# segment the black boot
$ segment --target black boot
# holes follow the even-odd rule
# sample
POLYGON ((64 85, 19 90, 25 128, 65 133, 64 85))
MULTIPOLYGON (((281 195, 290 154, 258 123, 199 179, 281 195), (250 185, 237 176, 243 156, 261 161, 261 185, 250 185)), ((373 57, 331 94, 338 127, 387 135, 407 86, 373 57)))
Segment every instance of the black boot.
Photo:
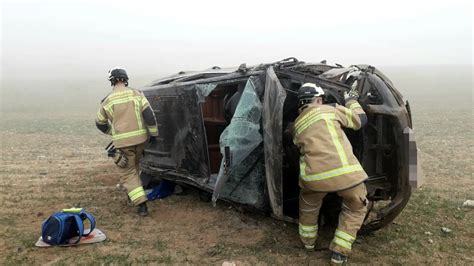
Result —
POLYGON ((148 211, 146 202, 145 202, 138 204, 138 214, 143 217, 148 215, 148 211))
POLYGON ((332 252, 331 263, 334 265, 341 265, 345 263, 347 263, 347 256, 344 255, 337 252, 332 252))

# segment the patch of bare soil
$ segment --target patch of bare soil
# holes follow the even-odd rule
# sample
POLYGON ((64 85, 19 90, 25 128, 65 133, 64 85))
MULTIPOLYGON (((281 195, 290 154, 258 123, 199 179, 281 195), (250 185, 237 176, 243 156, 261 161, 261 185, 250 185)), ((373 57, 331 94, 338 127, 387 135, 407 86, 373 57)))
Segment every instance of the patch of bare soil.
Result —
MULTIPOLYGON (((44 121, 36 124, 37 119, 12 118, 2 122, 2 128, 0 132, 1 146, 0 191, 0 264, 125 264, 132 263, 149 264, 207 264, 220 265, 227 260, 242 265, 265 264, 319 264, 327 262, 330 254, 325 248, 332 237, 323 233, 317 245, 324 250, 314 252, 306 252, 301 248, 296 225, 282 222, 260 214, 241 211, 235 206, 220 202, 215 209, 210 203, 201 201, 197 192, 191 189, 184 195, 176 195, 149 203, 150 216, 142 218, 135 214, 135 209, 127 204, 125 193, 116 187, 118 176, 112 162, 108 160, 103 149, 108 141, 106 137, 100 137, 87 116, 76 116, 72 119, 64 118, 59 122, 44 121), (96 216, 98 227, 106 233, 108 240, 98 244, 66 248, 38 248, 33 245, 40 234, 40 223, 55 211, 73 206, 84 207, 96 216)), ((463 199, 473 196, 472 191, 472 173, 459 168, 459 163, 449 166, 439 163, 442 153, 455 154, 462 152, 469 157, 469 148, 454 152, 438 150, 434 146, 434 137, 428 137, 420 142, 425 154, 426 187, 422 190, 415 192, 408 206, 394 224, 371 235, 360 237, 354 247, 354 253, 351 259, 354 263, 434 263, 443 264, 450 261, 465 264, 474 263, 472 254, 473 238, 473 211, 457 207, 463 199), (437 184, 445 184, 443 173, 450 173, 460 186, 445 186, 441 189, 437 184), (452 229, 452 233, 446 234, 439 231, 443 225, 452 229)), ((458 144, 454 138, 437 147, 443 149, 458 144)), ((458 159, 465 158, 457 154, 458 159)))

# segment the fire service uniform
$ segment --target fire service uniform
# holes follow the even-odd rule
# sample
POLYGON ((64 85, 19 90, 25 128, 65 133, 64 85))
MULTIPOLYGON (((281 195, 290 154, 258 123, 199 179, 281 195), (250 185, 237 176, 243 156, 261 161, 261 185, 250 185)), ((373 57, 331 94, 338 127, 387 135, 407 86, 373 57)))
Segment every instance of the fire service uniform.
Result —
POLYGON ((96 124, 97 128, 104 133, 110 134, 117 153, 115 157, 115 162, 121 171, 120 181, 127 190, 129 198, 134 205, 139 206, 138 210, 139 214, 144 215, 148 214, 146 205, 147 197, 142 185, 139 175, 139 161, 142 156, 145 142, 149 139, 150 142, 155 142, 158 135, 158 129, 154 113, 147 99, 140 91, 127 87, 128 83, 128 77, 124 69, 116 68, 109 72, 109 79, 113 86, 113 90, 101 103, 100 109, 97 113, 96 124))

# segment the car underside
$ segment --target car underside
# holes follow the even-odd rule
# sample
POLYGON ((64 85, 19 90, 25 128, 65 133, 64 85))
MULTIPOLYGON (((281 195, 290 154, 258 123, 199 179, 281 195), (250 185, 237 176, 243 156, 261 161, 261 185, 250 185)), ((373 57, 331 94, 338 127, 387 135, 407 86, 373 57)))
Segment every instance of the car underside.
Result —
MULTIPOLYGON (((305 63, 292 57, 281 61, 248 67, 244 63, 237 68, 222 69, 217 67, 197 72, 183 72, 157 80, 142 89, 154 109, 159 127, 160 136, 156 144, 147 146, 140 166, 145 176, 160 179, 165 179, 192 186, 212 195, 213 201, 222 200, 267 213, 278 219, 293 221, 298 220, 299 174, 299 152, 292 140, 291 127, 298 114, 297 90, 303 83, 310 82, 316 83, 324 89, 327 103, 344 104, 343 94, 357 81, 357 90, 361 96, 359 100, 368 117, 368 124, 359 131, 345 130, 354 152, 369 177, 366 183, 370 202, 368 214, 362 230, 366 232, 376 230, 390 223, 404 208, 410 197, 412 189, 421 185, 420 164, 413 130, 409 105, 387 77, 374 67, 366 65, 354 65, 349 67, 333 66, 324 63, 305 63)), ((334 222, 340 210, 341 200, 335 193, 329 193, 324 200, 320 220, 334 222)))

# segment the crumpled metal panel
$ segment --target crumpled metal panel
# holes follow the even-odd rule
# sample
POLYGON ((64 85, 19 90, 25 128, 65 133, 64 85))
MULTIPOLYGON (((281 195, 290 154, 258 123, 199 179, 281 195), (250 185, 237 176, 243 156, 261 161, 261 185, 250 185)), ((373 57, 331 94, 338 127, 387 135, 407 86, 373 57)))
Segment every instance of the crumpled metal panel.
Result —
POLYGON ((270 206, 272 209, 274 215, 279 218, 283 218, 283 204, 282 171, 283 148, 282 141, 283 107, 286 96, 286 92, 277 77, 272 67, 267 68, 264 97, 263 120, 264 147, 265 157, 265 174, 270 206))
POLYGON ((345 74, 349 73, 350 72, 355 71, 358 69, 352 66, 351 67, 339 68, 334 68, 329 70, 325 72, 318 76, 325 78, 330 79, 332 79, 339 78, 345 74))

